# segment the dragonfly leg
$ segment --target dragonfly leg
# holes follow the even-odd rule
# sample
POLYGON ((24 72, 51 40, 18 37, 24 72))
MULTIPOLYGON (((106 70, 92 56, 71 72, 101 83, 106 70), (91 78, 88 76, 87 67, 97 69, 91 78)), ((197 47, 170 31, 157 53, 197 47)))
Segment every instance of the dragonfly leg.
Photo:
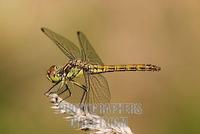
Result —
POLYGON ((80 107, 82 107, 83 102, 88 92, 88 91, 85 85, 80 84, 72 80, 71 81, 72 83, 84 90, 84 92, 81 99, 80 103, 80 107))
MULTIPOLYGON (((81 99, 80 106, 81 108, 83 103, 85 105, 85 101, 87 99, 85 99, 87 95, 88 91, 89 90, 84 90, 84 92, 81 99), (83 102, 83 101, 84 101, 84 102, 83 102)), ((84 112, 86 110, 84 105, 83 108, 84 112)))
POLYGON ((50 91, 57 85, 61 82, 60 81, 56 83, 51 87, 51 88, 47 90, 47 91, 43 94, 48 96, 52 93, 50 91), (49 94, 49 92, 50 92, 50 93, 49 94))
POLYGON ((72 95, 71 91, 67 85, 65 85, 66 89, 65 87, 65 91, 64 89, 61 93, 57 94, 60 95, 65 92, 68 91, 69 93, 69 95, 61 100, 59 104, 64 100, 65 100, 70 97, 72 96, 72 95))
POLYGON ((58 91, 55 91, 49 92, 49 95, 55 93, 59 93, 60 89, 61 90, 65 83, 65 79, 64 78, 61 82, 61 83, 58 89, 56 90, 58 91))
POLYGON ((71 91, 67 85, 65 85, 66 89, 65 87, 65 91, 64 89, 61 93, 57 94, 60 95, 67 91, 69 92, 69 95, 62 100, 65 100, 70 97, 72 96, 72 95, 71 91))

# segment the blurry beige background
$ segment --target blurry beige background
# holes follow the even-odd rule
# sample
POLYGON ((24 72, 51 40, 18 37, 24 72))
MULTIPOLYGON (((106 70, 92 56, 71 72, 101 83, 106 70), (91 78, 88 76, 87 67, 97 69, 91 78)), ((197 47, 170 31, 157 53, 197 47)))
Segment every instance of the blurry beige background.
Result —
POLYGON ((162 71, 158 73, 144 72, 133 72, 105 74, 110 86, 112 97, 112 102, 139 102, 143 103, 144 112, 142 116, 129 116, 129 125, 135 134, 199 134, 200 113, 199 100, 200 95, 199 72, 200 62, 199 63, 200 38, 200 2, 197 0, 170 0, 166 1, 156 0, 151 1, 147 0, 87 0, 83 1, 73 0, 10 0, 0 0, 0 108, 0 134, 53 134, 57 133, 61 134, 72 133, 70 134, 82 133, 70 127, 68 123, 59 115, 55 115, 48 100, 43 94, 45 90, 49 88, 51 84, 46 78, 46 70, 53 64, 64 64, 68 61, 64 54, 40 31, 40 27, 45 26, 61 34, 66 36, 78 45, 76 33, 78 29, 85 33, 105 64, 140 63, 151 63, 161 65, 162 71))

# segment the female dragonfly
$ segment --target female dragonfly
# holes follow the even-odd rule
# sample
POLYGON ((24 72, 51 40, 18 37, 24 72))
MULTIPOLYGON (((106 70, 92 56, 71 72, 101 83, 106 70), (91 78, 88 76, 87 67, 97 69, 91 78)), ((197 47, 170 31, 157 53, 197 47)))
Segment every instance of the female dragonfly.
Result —
POLYGON ((104 65, 102 61, 99 57, 94 49, 86 37, 82 32, 77 32, 79 42, 80 46, 80 49, 69 40, 62 36, 54 32, 47 28, 41 28, 42 32, 48 36, 58 47, 69 59, 68 63, 66 63, 63 67, 54 65, 49 68, 47 72, 47 77, 54 85, 44 94, 50 94, 51 89, 60 83, 59 87, 57 91, 64 87, 66 88, 58 94, 61 94, 68 91, 68 96, 62 99, 66 99, 71 96, 71 90, 68 85, 70 83, 75 85, 83 90, 83 94, 81 98, 80 104, 108 103, 110 101, 111 97, 109 89, 108 83, 104 76, 100 74, 109 72, 128 71, 160 71, 161 68, 155 65, 149 64, 138 64, 116 65, 104 65), (85 82, 85 84, 81 84, 74 79, 79 76, 83 75, 85 82))

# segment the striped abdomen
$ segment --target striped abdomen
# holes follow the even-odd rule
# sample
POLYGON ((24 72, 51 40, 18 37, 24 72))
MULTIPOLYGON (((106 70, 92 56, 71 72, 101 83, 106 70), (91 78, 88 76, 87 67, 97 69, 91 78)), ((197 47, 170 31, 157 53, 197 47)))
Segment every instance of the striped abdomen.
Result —
POLYGON ((161 68, 155 65, 147 64, 128 64, 126 65, 90 65, 88 71, 91 73, 102 73, 111 72, 126 71, 160 71, 161 68))

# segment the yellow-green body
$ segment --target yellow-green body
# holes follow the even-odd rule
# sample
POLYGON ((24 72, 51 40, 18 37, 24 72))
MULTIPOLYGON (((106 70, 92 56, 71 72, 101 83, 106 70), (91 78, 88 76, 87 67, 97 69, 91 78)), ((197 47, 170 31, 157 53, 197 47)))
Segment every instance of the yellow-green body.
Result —
POLYGON ((89 68, 89 72, 94 74, 99 73, 113 72, 124 71, 160 71, 160 67, 154 65, 148 64, 126 64, 122 65, 90 65, 89 68))

